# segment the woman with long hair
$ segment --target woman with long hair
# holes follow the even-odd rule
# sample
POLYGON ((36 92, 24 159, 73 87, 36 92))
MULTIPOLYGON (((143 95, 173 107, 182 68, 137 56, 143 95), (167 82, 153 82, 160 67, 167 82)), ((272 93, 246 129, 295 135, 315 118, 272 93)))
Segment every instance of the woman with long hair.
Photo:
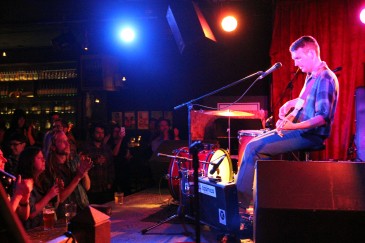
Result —
POLYGON ((32 146, 24 149, 19 158, 19 166, 18 171, 23 179, 33 179, 34 184, 33 189, 31 193, 29 204, 30 204, 30 214, 29 218, 25 223, 25 228, 31 228, 42 225, 43 220, 42 215, 42 211, 45 206, 50 204, 55 207, 59 206, 58 205, 59 199, 58 197, 59 193, 59 187, 57 183, 52 185, 46 177, 44 172, 46 168, 45 161, 41 148, 32 146))

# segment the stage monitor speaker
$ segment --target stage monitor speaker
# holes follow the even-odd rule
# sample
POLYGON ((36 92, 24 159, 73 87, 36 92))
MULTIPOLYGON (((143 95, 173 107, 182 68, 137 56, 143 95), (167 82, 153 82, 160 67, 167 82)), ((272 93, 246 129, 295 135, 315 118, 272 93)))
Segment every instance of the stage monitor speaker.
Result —
POLYGON ((188 151, 188 141, 186 140, 167 140, 162 142, 156 151, 154 152, 149 161, 149 164, 152 175, 152 177, 155 182, 159 182, 161 178, 166 176, 169 173, 168 170, 172 158, 167 157, 163 156, 158 156, 159 153, 170 155, 174 155, 174 150, 185 147, 186 147, 188 151))
MULTIPOLYGON (((199 187, 200 221, 203 223, 216 228, 224 231, 228 233, 238 233, 240 226, 240 219, 238 205, 238 201, 236 185, 232 183, 211 182, 205 177, 199 177, 199 187)), ((190 212, 190 217, 194 214, 190 212)))
POLYGON ((365 134, 365 87, 358 87, 355 92, 355 96, 356 118, 356 125, 355 140, 357 159, 357 161, 365 161, 365 138, 364 140, 365 134))
POLYGON ((185 52, 188 47, 191 46, 196 45, 200 43, 205 45, 215 39, 209 26, 197 4, 190 1, 173 1, 168 7, 166 15, 167 20, 180 52, 181 53, 185 52))
POLYGON ((267 161, 257 161, 256 167, 254 189, 254 201, 255 205, 254 220, 254 239, 256 243, 271 242, 362 242, 365 236, 365 164, 350 162, 319 162, 267 161))
POLYGON ((76 216, 72 218, 68 226, 68 230, 73 233, 78 243, 93 243, 106 242, 110 242, 111 238, 111 227, 110 216, 105 214, 91 206, 85 208, 80 212, 78 212, 76 216))

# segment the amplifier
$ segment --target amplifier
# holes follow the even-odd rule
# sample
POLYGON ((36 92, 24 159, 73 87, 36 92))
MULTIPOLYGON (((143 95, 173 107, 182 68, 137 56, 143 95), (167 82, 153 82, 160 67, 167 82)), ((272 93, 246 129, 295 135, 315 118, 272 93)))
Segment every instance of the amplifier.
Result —
POLYGON ((239 232, 240 224, 240 219, 238 206, 238 202, 237 191, 235 183, 210 182, 208 178, 204 177, 199 177, 199 194, 200 216, 200 222, 213 227, 224 231, 228 233, 235 233, 239 232))

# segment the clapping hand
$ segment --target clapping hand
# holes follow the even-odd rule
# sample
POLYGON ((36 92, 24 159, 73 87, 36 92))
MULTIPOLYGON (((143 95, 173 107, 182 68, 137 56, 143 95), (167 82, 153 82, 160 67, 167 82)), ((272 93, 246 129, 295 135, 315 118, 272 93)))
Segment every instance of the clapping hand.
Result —
POLYGON ((80 163, 78 169, 78 174, 82 177, 92 168, 93 164, 93 162, 90 157, 84 154, 80 154, 80 163))
POLYGON ((63 189, 64 191, 64 185, 65 185, 63 180, 60 178, 56 178, 55 180, 55 184, 57 184, 59 189, 62 191, 63 189))
POLYGON ((120 129, 119 136, 120 139, 124 138, 126 136, 126 132, 125 127, 121 127, 120 129))
POLYGON ((22 180, 21 175, 18 175, 18 177, 16 181, 16 183, 14 195, 21 195, 22 197, 22 201, 26 201, 29 200, 30 194, 33 189, 33 179, 26 179, 22 180))
POLYGON ((50 194, 51 199, 52 198, 59 195, 60 189, 58 185, 59 184, 54 184, 49 191, 48 194, 50 194))

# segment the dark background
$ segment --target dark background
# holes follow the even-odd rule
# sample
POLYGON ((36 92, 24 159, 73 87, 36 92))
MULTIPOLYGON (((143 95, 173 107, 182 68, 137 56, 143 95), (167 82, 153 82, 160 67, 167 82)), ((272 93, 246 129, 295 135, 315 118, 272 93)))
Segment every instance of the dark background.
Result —
MULTIPOLYGON (((187 32, 181 34, 188 39, 185 50, 181 52, 177 46, 176 39, 166 19, 166 12, 169 6, 186 1, 150 0, 88 1, 53 1, 33 0, 7 1, 1 2, 0 33, 0 51, 7 51, 7 57, 1 59, 0 63, 23 62, 38 62, 77 58, 84 55, 112 55, 117 58, 120 76, 126 76, 127 80, 119 90, 106 93, 108 116, 112 111, 171 110, 177 105, 196 98, 231 83, 259 70, 263 71, 270 67, 269 51, 272 31, 272 2, 267 0, 253 0, 221 1, 217 0, 195 1, 203 13, 217 39, 216 43, 187 32), (116 40, 114 29, 118 23, 123 23, 127 18, 139 28, 139 37, 134 45, 124 45, 116 40), (223 33, 218 25, 219 15, 228 9, 236 12, 239 17, 238 29, 232 33, 223 33), (57 44, 60 36, 68 41, 65 45, 57 44), (81 49, 86 43, 90 49, 87 53, 81 49)), ((255 84, 246 95, 250 101, 258 97, 263 108, 270 109, 268 102, 270 94, 270 76, 255 84)), ((248 80, 218 93, 217 102, 222 98, 229 102, 233 101, 245 91, 253 80, 248 80)), ((174 124, 186 134, 187 113, 185 107, 174 112, 174 124)), ((189 18, 177 19, 178 25, 190 25, 189 18)), ((171 11, 176 15, 188 16, 192 13, 180 13, 178 7, 171 11)), ((204 99, 195 103, 204 104, 204 99)))

